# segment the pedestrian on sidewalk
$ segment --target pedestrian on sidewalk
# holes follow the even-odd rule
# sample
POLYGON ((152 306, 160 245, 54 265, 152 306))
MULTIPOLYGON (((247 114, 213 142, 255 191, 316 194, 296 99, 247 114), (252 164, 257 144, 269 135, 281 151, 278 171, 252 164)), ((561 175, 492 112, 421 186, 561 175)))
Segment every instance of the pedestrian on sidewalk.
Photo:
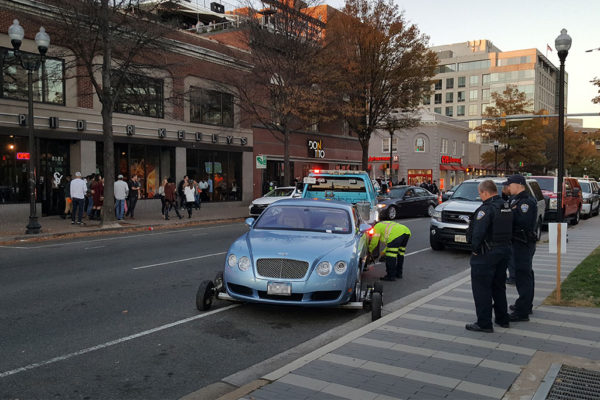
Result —
POLYGON ((168 182, 167 178, 163 178, 162 182, 158 189, 158 195, 161 201, 161 215, 164 220, 165 217, 165 207, 166 203, 165 198, 165 187, 168 182))
POLYGON ((200 180, 199 185, 199 187, 201 191, 201 202, 204 201, 208 201, 208 187, 207 177, 205 176, 200 180))
POLYGON ((380 279, 386 281, 395 281, 397 278, 402 279, 403 275, 403 265, 406 247, 411 235, 409 228, 404 225, 390 221, 384 221, 376 224, 373 228, 373 234, 370 238, 368 251, 376 260, 380 254, 385 255, 386 269, 386 275, 380 279), (385 247, 380 253, 379 251, 380 243, 385 247))
POLYGON ((103 180, 100 174, 96 175, 91 187, 92 196, 93 202, 93 208, 92 213, 90 217, 91 220, 101 220, 101 210, 103 205, 104 195, 104 189, 103 180))
POLYGON ((208 201, 213 201, 213 192, 214 188, 213 187, 213 181, 210 175, 208 177, 207 175, 208 193, 208 201))
POLYGON ((202 192, 197 181, 193 180, 192 182, 194 191, 195 201, 194 206, 197 211, 201 208, 201 192, 202 192))
POLYGON ((472 254, 470 259, 471 271, 471 283, 477 318, 477 322, 465 325, 466 330, 492 333, 493 329, 492 318, 492 308, 494 311, 496 324, 506 328, 510 327, 506 295, 506 271, 508 260, 510 256, 510 243, 512 235, 512 214, 509 206, 498 194, 496 184, 491 180, 484 180, 478 186, 478 192, 483 203, 475 212, 475 217, 471 220, 467 235, 472 247, 472 254))
POLYGON ((135 219, 134 217, 134 213, 138 198, 139 198, 141 189, 141 185, 137 175, 133 175, 128 185, 129 190, 129 194, 127 204, 127 211, 125 215, 131 217, 131 219, 135 219))
POLYGON ((165 220, 170 220, 168 215, 171 209, 174 208, 177 215, 181 220, 182 216, 180 214, 178 209, 176 199, 177 201, 177 189, 174 180, 169 177, 168 182, 165 186, 165 203, 166 201, 165 210, 165 220))
POLYGON ((513 227, 512 252, 514 256, 515 282, 519 296, 514 305, 510 306, 511 312, 510 317, 511 321, 529 321, 529 315, 532 311, 535 287, 534 274, 532 266, 532 261, 536 248, 535 226, 537 221, 537 201, 525 190, 526 180, 522 175, 511 175, 504 183, 508 188, 512 198, 510 203, 513 215, 513 227))
POLYGON ((70 184, 70 191, 73 207, 71 215, 72 224, 76 223, 80 225, 83 223, 82 220, 85 202, 85 198, 87 190, 86 182, 82 179, 81 172, 77 171, 75 174, 75 179, 72 180, 70 184), (77 215, 77 221, 75 220, 77 215))
POLYGON ((185 199, 184 188, 187 183, 189 179, 190 178, 186 175, 179 183, 177 187, 177 193, 179 201, 179 207, 183 209, 185 204, 185 199))
POLYGON ((184 188, 184 192, 186 204, 186 208, 188 213, 188 218, 191 218, 192 214, 192 208, 194 207, 195 203, 195 191, 193 185, 193 181, 189 181, 185 184, 184 188))
POLYGON ((129 189, 127 183, 123 181, 123 175, 119 173, 118 178, 114 185, 115 209, 117 220, 123 220, 124 216, 124 209, 126 200, 129 193, 129 189))
POLYGON ((72 201, 70 192, 71 176, 69 175, 64 178, 65 180, 64 186, 65 186, 65 205, 64 214, 61 216, 64 220, 71 213, 72 207, 72 201))

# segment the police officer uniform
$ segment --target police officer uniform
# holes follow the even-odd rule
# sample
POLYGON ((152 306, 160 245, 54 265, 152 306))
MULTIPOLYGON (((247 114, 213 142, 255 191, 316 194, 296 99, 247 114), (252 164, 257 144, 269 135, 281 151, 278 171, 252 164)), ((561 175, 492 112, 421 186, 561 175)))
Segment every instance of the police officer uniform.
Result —
POLYGON ((465 325, 467 330, 493 332, 492 315, 493 308, 495 316, 495 322, 502 327, 509 327, 509 321, 506 296, 506 273, 507 263, 510 256, 510 242, 512 231, 512 214, 508 204, 503 201, 497 194, 487 199, 483 203, 476 211, 470 223, 468 235, 472 245, 472 253, 470 261, 471 269, 471 282, 477 317, 477 323, 465 325))
POLYGON ((385 249, 381 253, 385 255, 386 267, 386 276, 380 279, 384 280, 393 281, 397 278, 402 278, 403 272, 403 265, 406 248, 406 246, 411 235, 409 228, 404 225, 390 221, 384 221, 376 224, 373 228, 373 235, 370 240, 369 247, 369 251, 372 255, 381 242, 385 245, 385 249))
MULTIPOLYGON (((514 311, 510 314, 511 321, 529 321, 528 315, 531 313, 534 294, 534 275, 532 267, 532 261, 536 248, 536 241, 535 228, 537 221, 537 203, 535 199, 524 190, 511 198, 511 207, 513 215, 513 231, 512 250, 514 255, 515 271, 515 282, 519 297, 515 303, 510 309, 514 311)), ((521 185, 526 185, 525 177, 518 175, 514 175, 509 177, 505 184, 517 183, 521 185)))

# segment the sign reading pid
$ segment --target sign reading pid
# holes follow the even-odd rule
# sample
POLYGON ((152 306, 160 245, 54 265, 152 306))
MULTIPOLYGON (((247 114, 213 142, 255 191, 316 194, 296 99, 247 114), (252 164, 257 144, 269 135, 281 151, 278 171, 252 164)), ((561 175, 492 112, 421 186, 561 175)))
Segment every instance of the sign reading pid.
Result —
POLYGON ((322 140, 308 140, 307 144, 308 146, 308 156, 311 157, 324 159, 325 157, 325 150, 323 149, 322 140))

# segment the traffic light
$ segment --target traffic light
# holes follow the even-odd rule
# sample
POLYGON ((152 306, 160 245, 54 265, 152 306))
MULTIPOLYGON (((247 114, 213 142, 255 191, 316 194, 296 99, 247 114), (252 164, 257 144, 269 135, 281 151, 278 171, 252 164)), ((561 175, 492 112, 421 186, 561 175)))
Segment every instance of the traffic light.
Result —
POLYGON ((506 118, 506 113, 504 112, 503 111, 501 115, 502 119, 501 118, 500 123, 501 127, 505 127, 506 125, 506 121, 505 116, 506 118))

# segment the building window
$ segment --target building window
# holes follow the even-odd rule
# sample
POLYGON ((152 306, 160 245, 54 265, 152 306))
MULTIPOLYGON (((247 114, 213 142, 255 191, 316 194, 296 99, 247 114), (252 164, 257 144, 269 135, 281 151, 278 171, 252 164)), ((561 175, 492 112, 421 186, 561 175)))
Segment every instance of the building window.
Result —
POLYGON ((435 80, 434 83, 434 90, 442 90, 442 81, 440 78, 439 80, 435 80))
POLYGON ((134 74, 129 74, 124 76, 123 81, 123 88, 118 98, 115 103, 114 112, 158 118, 164 118, 163 89, 163 80, 134 74))
POLYGON ((458 71, 468 71, 482 69, 489 69, 491 65, 491 63, 489 59, 484 60, 474 61, 468 62, 458 63, 458 71))
MULTIPOLYGON (((382 141, 382 152, 385 153, 389 153, 390 151, 389 145, 390 143, 390 138, 384 138, 382 141)), ((392 144, 393 144, 392 152, 393 150, 393 152, 397 151, 397 146, 398 138, 393 138, 392 144)))
POLYGON ((441 115, 442 113, 442 108, 440 107, 434 107, 434 113, 439 114, 441 115))
POLYGON ((457 153, 457 142, 455 139, 453 142, 453 153, 451 154, 456 155, 457 153))
POLYGON ((469 104, 469 116, 477 116, 478 114, 478 105, 476 104, 469 104))
POLYGON ((465 142, 462 142, 462 150, 461 154, 463 158, 465 155, 465 142))
POLYGON ((343 123, 342 130, 343 135, 348 136, 350 133, 350 129, 348 121, 344 119, 343 123))
POLYGON ((441 104, 442 102, 442 95, 441 93, 437 93, 435 94, 434 95, 434 104, 441 104))
POLYGON ((448 150, 448 140, 443 138, 442 140, 441 138, 441 153, 443 154, 447 154, 448 150))
POLYGON ((490 99, 490 90, 489 88, 487 89, 482 89, 482 100, 487 101, 490 99))
MULTIPOLYGON (((481 124, 481 122, 479 121, 469 121, 469 128, 473 130, 480 126, 481 124)), ((477 108, 475 104, 475 113, 477 110, 477 108)), ((472 114, 475 115, 477 114, 472 114)))
POLYGON ((457 108, 457 116, 464 116, 465 114, 465 105, 458 105, 457 108))
POLYGON ((470 95, 469 100, 472 101, 477 101, 478 99, 478 90, 476 89, 472 89, 474 90, 470 90, 470 95))
POLYGON ((213 192, 203 191, 201 198, 205 201, 209 199, 212 201, 237 201, 242 200, 241 186, 243 173, 242 168, 242 153, 231 151, 212 151, 193 149, 188 148, 186 153, 187 173, 190 179, 193 179, 199 182, 205 180, 212 180, 213 192))
MULTIPOLYGON (((64 61, 59 59, 51 58, 46 58, 44 68, 40 68, 33 72, 33 100, 37 102, 64 105, 64 61)), ((0 96, 4 98, 23 100, 28 101, 28 72, 22 68, 20 64, 14 56, 14 52, 6 48, 0 48, 0 85, 2 89, 0 96)), ((22 52, 22 54, 37 56, 32 53, 22 52)))
POLYGON ((446 93, 446 103, 453 103, 453 92, 448 92, 450 93, 446 93))
POLYGON ((481 105, 481 113, 483 114, 485 113, 487 108, 491 106, 490 105, 489 103, 485 103, 481 105))
POLYGON ((190 98, 190 121, 205 124, 229 127, 233 127, 234 116, 233 99, 233 95, 215 90, 210 90, 192 87, 190 98))
POLYGON ((511 65, 524 64, 531 63, 531 56, 518 56, 516 57, 506 58, 497 60, 497 66, 504 66, 511 65))
POLYGON ((438 65, 434 71, 434 74, 445 73, 451 72, 455 72, 456 70, 456 64, 452 63, 454 64, 438 65))
POLYGON ((426 105, 430 105, 431 97, 430 95, 426 95, 424 96, 423 97, 423 104, 426 105))
POLYGON ((426 150, 425 138, 419 137, 415 139, 415 152, 425 152, 426 150))
POLYGON ((490 83, 490 74, 486 74, 482 75, 482 84, 485 85, 490 83))
POLYGON ((449 106, 445 108, 445 115, 449 117, 452 117, 453 115, 453 107, 451 106, 449 106))
POLYGON ((457 102, 464 102, 465 100, 465 91, 461 91, 457 92, 457 102))
POLYGON ((479 76, 477 75, 472 75, 474 76, 470 76, 470 86, 477 86, 479 83, 479 76))
POLYGON ((464 76, 460 77, 458 77, 458 88, 464 88, 466 85, 466 77, 464 76))
POLYGON ((446 89, 450 89, 454 88, 454 78, 447 78, 446 81, 446 89))

